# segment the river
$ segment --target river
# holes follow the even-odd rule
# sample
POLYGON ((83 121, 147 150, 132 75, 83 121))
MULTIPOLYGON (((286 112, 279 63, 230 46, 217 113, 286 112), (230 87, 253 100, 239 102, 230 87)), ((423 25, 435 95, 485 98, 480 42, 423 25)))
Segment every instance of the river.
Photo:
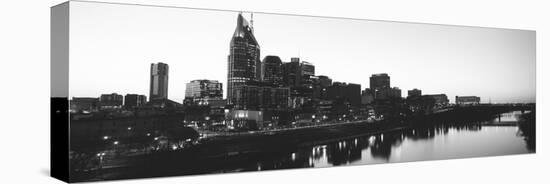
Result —
POLYGON ((512 123, 519 121, 520 110, 509 113, 505 113, 491 121, 457 125, 440 125, 432 127, 411 128, 348 139, 317 145, 300 148, 293 152, 275 158, 271 157, 264 157, 254 164, 250 164, 237 169, 220 171, 228 172, 254 170, 267 170, 285 168, 324 167, 347 165, 355 165, 389 163, 447 159, 505 155, 531 153, 535 151, 529 149, 518 127, 512 123))
POLYGON ((402 128, 375 134, 350 138, 306 146, 298 146, 293 149, 278 147, 269 150, 281 150, 274 152, 256 152, 239 156, 213 159, 198 157, 192 157, 176 154, 169 156, 148 157, 138 162, 146 163, 147 167, 140 166, 119 168, 103 169, 98 172, 82 173, 76 181, 134 178, 141 177, 166 176, 247 171, 270 170, 290 168, 312 168, 338 166, 405 162, 418 161, 476 157, 522 154, 535 152, 534 145, 534 134, 529 140, 518 126, 519 118, 522 113, 518 111, 502 114, 491 120, 472 123, 441 123, 432 126, 409 128, 402 128))

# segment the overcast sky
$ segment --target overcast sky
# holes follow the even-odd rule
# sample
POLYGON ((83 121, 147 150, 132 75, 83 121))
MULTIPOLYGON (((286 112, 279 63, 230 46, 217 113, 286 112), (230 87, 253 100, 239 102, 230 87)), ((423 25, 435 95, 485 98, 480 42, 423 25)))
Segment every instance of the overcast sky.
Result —
MULTIPOLYGON (((482 102, 535 102, 535 31, 451 26, 296 16, 254 13, 254 33, 260 45, 262 58, 267 55, 279 55, 283 61, 290 61, 290 57, 298 57, 315 65, 316 75, 327 75, 335 81, 361 84, 363 89, 368 87, 370 74, 379 73, 389 73, 392 86, 401 88, 403 96, 412 88, 422 89, 423 94, 434 94, 445 93, 453 103, 455 96, 473 95, 481 97, 482 102)), ((227 58, 230 40, 235 28, 238 12, 219 11, 77 2, 71 2, 70 33, 70 97, 97 97, 101 94, 115 92, 120 94, 135 93, 149 96, 150 63, 165 62, 170 66, 168 98, 181 103, 185 93, 185 84, 194 79, 208 79, 222 81, 225 91, 227 76, 227 58)), ((245 17, 250 21, 250 14, 245 12, 245 17)))

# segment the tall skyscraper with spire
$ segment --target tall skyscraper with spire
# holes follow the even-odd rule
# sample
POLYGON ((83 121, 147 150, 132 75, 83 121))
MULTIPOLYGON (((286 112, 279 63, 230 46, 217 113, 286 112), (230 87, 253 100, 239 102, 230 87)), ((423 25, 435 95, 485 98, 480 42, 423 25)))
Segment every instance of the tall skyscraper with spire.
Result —
POLYGON ((234 96, 238 87, 243 86, 251 82, 256 82, 260 81, 261 77, 260 47, 253 33, 253 28, 242 15, 240 12, 237 19, 237 25, 230 43, 230 52, 228 57, 227 98, 229 104, 234 104, 234 96))

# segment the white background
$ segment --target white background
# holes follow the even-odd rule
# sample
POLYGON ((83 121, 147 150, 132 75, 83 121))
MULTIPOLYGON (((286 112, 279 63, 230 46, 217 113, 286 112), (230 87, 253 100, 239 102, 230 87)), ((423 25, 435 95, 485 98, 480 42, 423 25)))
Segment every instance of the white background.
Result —
MULTIPOLYGON (((550 154, 548 148, 548 117, 542 117, 548 110, 548 97, 542 94, 548 94, 548 73, 542 73, 547 70, 549 53, 550 35, 549 6, 542 1, 466 0, 446 2, 439 0, 389 0, 378 2, 363 0, 316 1, 312 0, 273 0, 269 1, 251 0, 140 0, 128 1, 118 0, 124 2, 224 9, 343 17, 459 25, 537 30, 537 104, 538 108, 537 127, 537 154, 510 156, 439 161, 342 167, 321 169, 305 169, 214 175, 144 179, 110 182, 108 183, 299 183, 342 183, 346 182, 361 183, 402 183, 406 182, 421 183, 548 183, 549 160, 550 154)), ((49 12, 49 7, 64 1, 57 0, 14 1, 3 1, 0 5, 0 60, 1 64, 0 81, 0 183, 63 183, 55 179, 49 177, 49 12)))

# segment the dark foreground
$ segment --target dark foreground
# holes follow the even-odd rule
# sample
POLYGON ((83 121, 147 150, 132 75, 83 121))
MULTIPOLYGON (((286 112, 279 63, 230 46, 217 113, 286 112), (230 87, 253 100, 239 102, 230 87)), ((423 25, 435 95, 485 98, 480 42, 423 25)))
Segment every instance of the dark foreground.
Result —
POLYGON ((354 164, 364 164, 411 161, 516 154, 534 152, 534 112, 526 111, 515 111, 511 114, 507 113, 489 114, 466 112, 469 116, 457 112, 425 117, 420 117, 406 121, 384 121, 372 123, 359 122, 338 124, 330 126, 282 131, 269 134, 248 134, 236 136, 219 136, 203 140, 198 144, 187 149, 119 158, 109 163, 105 163, 101 169, 82 172, 71 172, 73 181, 86 181, 184 175, 293 168, 321 167, 354 164), (467 140, 473 142, 466 146, 448 143, 455 139, 467 140), (434 149, 434 146, 443 152, 429 152, 413 149, 424 147, 434 149), (478 152, 464 152, 460 150, 477 148, 478 152), (490 141, 507 140, 506 144, 490 141), (491 147, 491 145, 504 145, 504 147, 491 147), (485 141, 480 146, 479 141, 485 141))

